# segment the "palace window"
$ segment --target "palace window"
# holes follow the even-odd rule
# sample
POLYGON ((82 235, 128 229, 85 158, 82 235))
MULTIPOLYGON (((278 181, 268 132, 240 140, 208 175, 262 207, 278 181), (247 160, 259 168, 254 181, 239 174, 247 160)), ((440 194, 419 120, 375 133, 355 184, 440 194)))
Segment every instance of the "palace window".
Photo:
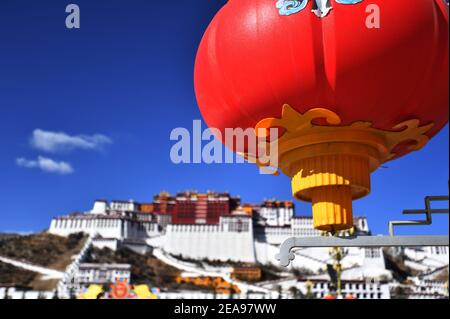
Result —
POLYGON ((380 258, 381 256, 380 249, 378 248, 365 248, 365 257, 368 258, 380 258))

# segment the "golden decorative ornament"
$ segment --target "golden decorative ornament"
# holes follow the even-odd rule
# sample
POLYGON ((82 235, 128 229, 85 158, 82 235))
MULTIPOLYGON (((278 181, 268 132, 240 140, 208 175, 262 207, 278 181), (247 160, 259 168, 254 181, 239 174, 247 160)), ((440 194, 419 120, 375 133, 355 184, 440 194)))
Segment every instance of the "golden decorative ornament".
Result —
MULTIPOLYGON (((414 119, 406 121, 394 126, 391 131, 376 129, 368 122, 356 122, 348 126, 339 126, 341 120, 338 114, 323 108, 314 108, 302 114, 285 104, 282 110, 282 118, 267 118, 260 121, 255 127, 255 132, 258 138, 270 139, 269 129, 278 127, 284 130, 283 134, 271 142, 267 142, 266 149, 272 149, 270 145, 277 142, 278 153, 269 155, 278 157, 276 161, 270 161, 278 163, 278 167, 274 167, 273 175, 277 174, 281 171, 292 179, 292 192, 295 197, 304 201, 312 202, 313 210, 314 227, 319 230, 328 231, 339 231, 353 228, 352 200, 364 197, 370 193, 370 173, 377 169, 380 165, 394 158, 396 146, 409 141, 416 142, 408 147, 410 151, 418 150, 427 144, 429 138, 424 134, 432 128, 433 124, 419 126, 420 121, 414 119), (328 125, 315 125, 314 120, 324 119, 328 125)), ((245 158, 261 167, 265 166, 253 156, 245 153, 245 158)))

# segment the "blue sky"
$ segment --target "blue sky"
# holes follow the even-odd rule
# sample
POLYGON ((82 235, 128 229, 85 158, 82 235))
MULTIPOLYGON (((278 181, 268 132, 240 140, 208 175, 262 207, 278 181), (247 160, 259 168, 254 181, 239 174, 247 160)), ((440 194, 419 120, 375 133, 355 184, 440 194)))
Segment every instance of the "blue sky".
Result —
MULTIPOLYGON (((88 210, 96 198, 148 201, 161 190, 175 192, 188 189, 226 191, 242 197, 243 201, 259 203, 265 198, 291 199, 289 178, 260 175, 255 167, 249 164, 173 165, 169 155, 173 143, 169 138, 171 130, 176 127, 192 128, 192 120, 201 118, 196 103, 193 87, 193 67, 197 47, 205 29, 215 13, 227 1, 195 0, 159 1, 127 1, 105 0, 74 1, 81 8, 81 30, 65 29, 65 1, 36 1, 6 0, 0 4, 0 179, 1 220, 0 231, 38 231, 47 227, 52 217, 74 211, 88 210), (39 144, 39 132, 65 132, 51 137, 62 139, 70 146, 63 149, 47 144, 39 144), (34 145, 30 142, 34 132, 37 137, 34 145)), ((423 208, 423 197, 427 195, 444 195, 448 193, 449 134, 448 126, 422 150, 387 165, 372 175, 372 194, 354 204, 355 215, 368 215, 370 226, 375 233, 386 233, 388 220, 403 218, 401 210, 423 208)), ((448 233, 448 218, 440 215, 433 226, 399 230, 400 234, 448 233)), ((310 214, 310 205, 297 202, 297 214, 310 214)))

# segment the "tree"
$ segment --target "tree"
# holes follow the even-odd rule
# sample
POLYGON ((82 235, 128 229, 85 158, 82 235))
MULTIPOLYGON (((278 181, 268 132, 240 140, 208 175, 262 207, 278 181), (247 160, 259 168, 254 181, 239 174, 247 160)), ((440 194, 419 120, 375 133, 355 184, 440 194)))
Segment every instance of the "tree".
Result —
POLYGON ((348 253, 349 252, 341 247, 334 247, 330 249, 330 255, 333 259, 334 260, 333 267, 332 267, 335 272, 333 272, 329 267, 328 271, 332 280, 332 282, 335 282, 337 295, 340 296, 341 294, 341 278, 342 270, 343 272, 341 261, 348 253))
POLYGON ((298 288, 294 286, 293 286, 289 288, 289 291, 293 297, 293 299, 299 299, 299 292, 300 292, 298 288))
POLYGON ((277 285, 276 289, 278 293, 278 299, 282 299, 282 287, 281 285, 277 285))
POLYGON ((307 281, 305 284, 306 290, 307 290, 305 298, 308 299, 315 299, 315 298, 314 294, 312 290, 313 286, 313 283, 311 281, 307 281))
POLYGON ((72 286, 69 291, 69 299, 77 299, 76 297, 75 290, 72 286))
POLYGON ((395 287, 392 294, 392 298, 395 299, 408 299, 408 294, 410 293, 410 289, 400 286, 396 286, 398 287, 395 287))
POLYGON ((41 292, 39 292, 37 299, 42 299, 40 300, 45 299, 46 299, 45 295, 41 292))
POLYGON ((8 295, 9 293, 9 287, 7 287, 5 291, 4 298, 5 299, 10 299, 8 295))

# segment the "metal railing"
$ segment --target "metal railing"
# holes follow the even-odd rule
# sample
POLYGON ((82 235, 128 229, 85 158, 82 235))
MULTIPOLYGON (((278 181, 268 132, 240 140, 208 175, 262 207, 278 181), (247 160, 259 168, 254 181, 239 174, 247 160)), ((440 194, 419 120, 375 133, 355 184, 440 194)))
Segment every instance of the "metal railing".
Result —
POLYGON ((401 214, 408 215, 420 215, 425 214, 425 220, 396 221, 389 221, 389 235, 394 237, 394 226, 409 226, 432 225, 432 214, 449 214, 449 209, 431 209, 431 202, 444 201, 449 201, 449 196, 426 196, 425 199, 425 209, 421 210, 404 210, 401 214))
POLYGON ((432 209, 430 203, 440 201, 449 201, 449 196, 427 196, 425 199, 425 209, 419 210, 405 210, 402 212, 404 215, 425 214, 425 220, 393 221, 389 222, 389 236, 344 236, 322 237, 292 237, 287 239, 281 244, 279 254, 276 255, 276 259, 279 260, 282 266, 287 267, 295 257, 294 248, 323 247, 411 247, 442 246, 449 246, 449 235, 415 236, 394 236, 394 226, 407 226, 428 225, 432 225, 432 214, 449 214, 449 209, 432 209))

